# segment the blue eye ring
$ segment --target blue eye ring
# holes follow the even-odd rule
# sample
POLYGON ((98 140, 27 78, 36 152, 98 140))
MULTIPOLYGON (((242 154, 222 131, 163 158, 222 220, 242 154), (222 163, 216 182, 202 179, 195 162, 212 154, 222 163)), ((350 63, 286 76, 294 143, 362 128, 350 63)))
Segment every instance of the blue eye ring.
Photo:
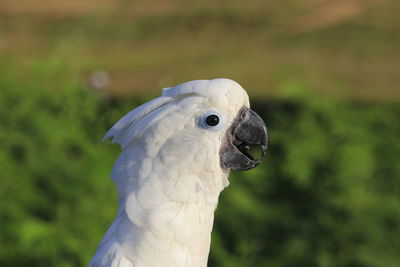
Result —
POLYGON ((210 110, 202 114, 199 119, 199 124, 202 128, 212 130, 218 130, 224 127, 226 123, 225 122, 225 118, 218 112, 214 110, 210 110))

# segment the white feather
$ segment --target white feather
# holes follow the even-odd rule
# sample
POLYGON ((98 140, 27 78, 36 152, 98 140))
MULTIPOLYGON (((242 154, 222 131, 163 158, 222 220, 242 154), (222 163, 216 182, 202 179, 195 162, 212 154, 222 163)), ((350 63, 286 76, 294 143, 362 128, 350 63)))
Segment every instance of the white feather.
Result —
POLYGON ((148 114, 160 107, 170 102, 173 99, 169 97, 158 97, 140 106, 128 113, 124 116, 107 132, 103 138, 103 142, 104 141, 109 138, 113 138, 112 143, 121 143, 119 142, 121 135, 125 134, 125 130, 148 114))
POLYGON ((248 96, 238 83, 228 79, 194 81, 163 89, 162 96, 136 108, 118 121, 107 133, 103 139, 113 138, 113 142, 120 144, 123 149, 113 168, 112 178, 119 192, 119 207, 117 216, 101 242, 89 266, 107 267, 111 266, 128 267, 146 266, 159 267, 203 267, 207 265, 214 214, 220 192, 228 185, 227 172, 220 167, 219 152, 222 138, 230 124, 243 106, 249 106, 248 96), (215 110, 224 116, 226 122, 221 129, 210 131, 200 126, 199 120, 206 111, 215 110))

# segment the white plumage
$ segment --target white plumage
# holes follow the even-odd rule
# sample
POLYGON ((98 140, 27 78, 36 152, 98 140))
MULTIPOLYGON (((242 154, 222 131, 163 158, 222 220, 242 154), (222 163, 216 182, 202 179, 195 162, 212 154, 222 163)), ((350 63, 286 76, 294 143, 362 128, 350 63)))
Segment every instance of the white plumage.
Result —
POLYGON ((249 102, 247 94, 239 84, 229 79, 216 79, 193 81, 163 89, 162 96, 140 106, 121 118, 107 133, 103 139, 112 138, 112 142, 121 144, 122 152, 115 164, 111 175, 119 194, 119 206, 117 216, 103 238, 89 266, 114 267, 182 267, 203 267, 207 265, 214 214, 220 192, 229 184, 227 179, 229 168, 221 164, 221 152, 228 131, 242 109, 249 109, 249 102), (204 123, 209 113, 218 117, 218 125, 209 126, 204 123))

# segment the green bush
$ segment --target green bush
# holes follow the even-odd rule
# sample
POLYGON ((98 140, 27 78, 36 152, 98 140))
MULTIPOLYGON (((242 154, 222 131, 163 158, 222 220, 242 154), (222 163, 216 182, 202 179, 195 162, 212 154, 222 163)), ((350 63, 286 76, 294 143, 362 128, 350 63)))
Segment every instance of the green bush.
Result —
MULTIPOLYGON (((264 117, 269 127, 270 149, 265 161, 260 167, 246 173, 233 173, 230 178, 231 184, 222 194, 216 215, 210 261, 210 266, 303 266, 394 267, 400 265, 400 161, 400 106, 394 104, 349 103, 337 100, 321 99, 311 95, 299 95, 285 98, 254 103, 254 109, 264 117)), ((101 137, 116 120, 138 104, 149 99, 111 100, 94 94, 70 75, 66 75, 62 67, 49 68, 36 66, 30 77, 19 77, 12 71, 0 72, 0 158, 1 176, 0 199, 1 207, 0 266, 83 266, 87 265, 108 225, 115 215, 117 206, 114 186, 108 177, 119 150, 116 146, 100 143, 101 137)))
POLYGON ((270 130, 270 151, 261 168, 248 173, 235 173, 231 179, 231 186, 223 193, 215 221, 216 228, 212 250, 211 266, 306 266, 335 266, 358 267, 399 266, 400 262, 400 170, 400 145, 398 138, 400 131, 400 106, 392 104, 382 104, 348 103, 304 95, 293 99, 276 102, 257 103, 256 107, 266 120, 270 130))

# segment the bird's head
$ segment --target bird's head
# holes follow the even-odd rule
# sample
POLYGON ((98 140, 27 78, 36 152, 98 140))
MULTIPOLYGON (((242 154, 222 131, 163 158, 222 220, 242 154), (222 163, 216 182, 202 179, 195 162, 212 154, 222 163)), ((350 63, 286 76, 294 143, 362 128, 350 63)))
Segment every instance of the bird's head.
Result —
POLYGON ((112 137, 114 142, 119 143, 125 150, 130 145, 138 142, 145 146, 149 157, 160 156, 160 163, 173 165, 184 164, 190 168, 208 169, 219 168, 223 170, 248 170, 258 165, 266 152, 268 139, 266 126, 262 119, 254 111, 250 109, 248 96, 244 89, 235 81, 228 79, 216 79, 212 80, 197 80, 184 83, 176 86, 163 89, 162 96, 144 104, 130 112, 112 127, 104 138, 112 137), (258 146, 260 158, 257 158, 250 154, 249 149, 258 146))
POLYGON ((169 259, 174 262, 173 266, 189 266, 190 262, 201 261, 200 266, 206 265, 214 213, 220 192, 229 184, 227 177, 229 170, 248 170, 258 165, 267 148, 267 129, 262 119, 250 109, 248 96, 240 84, 228 79, 214 79, 193 81, 163 89, 162 96, 154 99, 129 112, 113 126, 105 136, 105 139, 110 137, 122 146, 122 153, 114 165, 112 177, 119 191, 119 216, 116 220, 119 229, 111 234, 118 236, 120 244, 126 245, 132 253, 132 262, 138 259, 150 266, 158 248, 162 247, 161 260, 169 259), (260 158, 255 158, 250 150, 255 145, 260 151, 260 158))

